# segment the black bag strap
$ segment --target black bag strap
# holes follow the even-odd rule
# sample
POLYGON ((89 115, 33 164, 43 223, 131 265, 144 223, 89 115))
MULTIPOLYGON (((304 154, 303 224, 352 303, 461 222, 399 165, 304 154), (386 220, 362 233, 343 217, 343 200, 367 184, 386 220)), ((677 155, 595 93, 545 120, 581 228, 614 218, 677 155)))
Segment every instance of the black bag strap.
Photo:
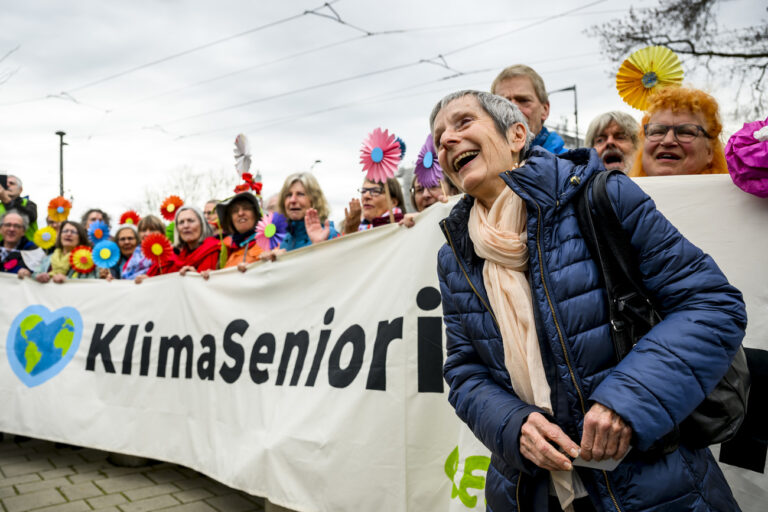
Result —
POLYGON ((637 258, 629 236, 622 226, 607 192, 607 181, 613 173, 621 173, 621 171, 601 171, 592 175, 575 199, 575 207, 576 215, 582 234, 597 265, 606 290, 612 334, 617 361, 623 359, 630 351, 637 338, 661 320, 651 296, 643 286, 637 258))

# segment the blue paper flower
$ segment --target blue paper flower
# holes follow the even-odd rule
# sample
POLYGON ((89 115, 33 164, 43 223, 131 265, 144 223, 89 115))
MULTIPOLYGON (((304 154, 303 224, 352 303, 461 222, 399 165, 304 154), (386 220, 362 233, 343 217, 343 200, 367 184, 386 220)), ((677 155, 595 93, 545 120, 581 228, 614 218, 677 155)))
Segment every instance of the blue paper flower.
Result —
POLYGON ((105 222, 101 221, 95 221, 91 223, 88 229, 88 236, 92 244, 96 244, 101 241, 109 239, 109 226, 105 222))
POLYGON ((110 268, 117 264, 120 257, 120 252, 119 248, 115 242, 108 240, 103 240, 95 245, 92 252, 93 261, 95 265, 101 268, 110 268))

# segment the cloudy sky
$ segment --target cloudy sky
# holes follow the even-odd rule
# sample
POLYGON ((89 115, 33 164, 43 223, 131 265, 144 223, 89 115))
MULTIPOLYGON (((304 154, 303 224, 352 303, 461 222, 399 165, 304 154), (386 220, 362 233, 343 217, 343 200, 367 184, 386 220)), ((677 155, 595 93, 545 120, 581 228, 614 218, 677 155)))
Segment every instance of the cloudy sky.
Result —
MULTIPOLYGON (((619 100, 612 75, 620 64, 601 57, 597 40, 584 34, 587 27, 624 15, 629 8, 655 5, 655 0, 513 2, 509 1, 397 0, 386 2, 339 0, 324 8, 321 0, 298 0, 283 2, 140 0, 126 2, 50 1, 4 3, 0 46, 0 81, 0 169, 22 177, 26 194, 43 207, 58 193, 59 147, 56 131, 65 130, 65 195, 74 198, 74 215, 97 206, 116 216, 129 208, 142 208, 146 198, 179 193, 179 181, 191 176, 209 176, 214 183, 234 180, 233 141, 239 132, 251 139, 254 167, 262 173, 265 197, 278 191, 286 174, 313 169, 333 206, 332 218, 338 219, 362 180, 358 149, 367 133, 377 126, 393 131, 409 145, 404 163, 413 163, 428 132, 427 115, 442 95, 463 88, 487 89, 500 68, 526 62, 541 73, 549 90, 578 86, 579 128, 582 136, 592 116, 614 108, 640 115, 619 100)), ((720 22, 737 27, 765 14, 760 0, 730 0, 720 22)), ((571 92, 552 94, 549 126, 564 124, 574 129, 574 100, 571 92)), ((703 76, 692 84, 721 92, 703 76)), ((229 184, 215 193, 229 196, 229 184)), ((727 103, 726 93, 717 96, 727 103)))

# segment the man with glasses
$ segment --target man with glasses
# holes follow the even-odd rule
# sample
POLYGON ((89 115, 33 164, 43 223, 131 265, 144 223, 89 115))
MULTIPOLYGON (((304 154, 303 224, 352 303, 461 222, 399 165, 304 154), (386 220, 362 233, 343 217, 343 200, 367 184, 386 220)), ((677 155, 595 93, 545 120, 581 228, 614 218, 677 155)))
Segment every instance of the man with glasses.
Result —
POLYGON ((6 212, 0 218, 0 233, 4 237, 0 246, 0 272, 17 274, 21 278, 30 276, 35 265, 41 261, 44 255, 38 247, 23 235, 28 226, 29 221, 26 215, 14 209, 6 212), (27 252, 35 250, 35 255, 27 252))
POLYGON ((0 215, 13 209, 23 212, 29 220, 25 234, 28 239, 32 239, 34 234, 37 229, 37 205, 27 197, 21 197, 23 191, 22 182, 16 175, 7 175, 4 187, 1 179, 0 182, 0 215))

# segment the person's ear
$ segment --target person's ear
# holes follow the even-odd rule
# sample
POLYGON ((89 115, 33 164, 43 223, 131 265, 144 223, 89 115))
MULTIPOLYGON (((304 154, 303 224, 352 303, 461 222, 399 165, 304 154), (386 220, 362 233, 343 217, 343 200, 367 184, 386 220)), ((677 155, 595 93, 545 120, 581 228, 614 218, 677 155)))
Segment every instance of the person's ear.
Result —
POLYGON ((525 147, 527 136, 527 130, 524 124, 518 122, 509 127, 507 133, 507 139, 513 153, 521 153, 525 147))
POLYGON ((544 123, 547 119, 549 115, 550 111, 550 104, 551 103, 547 102, 543 104, 542 117, 541 121, 543 126, 544 123))

